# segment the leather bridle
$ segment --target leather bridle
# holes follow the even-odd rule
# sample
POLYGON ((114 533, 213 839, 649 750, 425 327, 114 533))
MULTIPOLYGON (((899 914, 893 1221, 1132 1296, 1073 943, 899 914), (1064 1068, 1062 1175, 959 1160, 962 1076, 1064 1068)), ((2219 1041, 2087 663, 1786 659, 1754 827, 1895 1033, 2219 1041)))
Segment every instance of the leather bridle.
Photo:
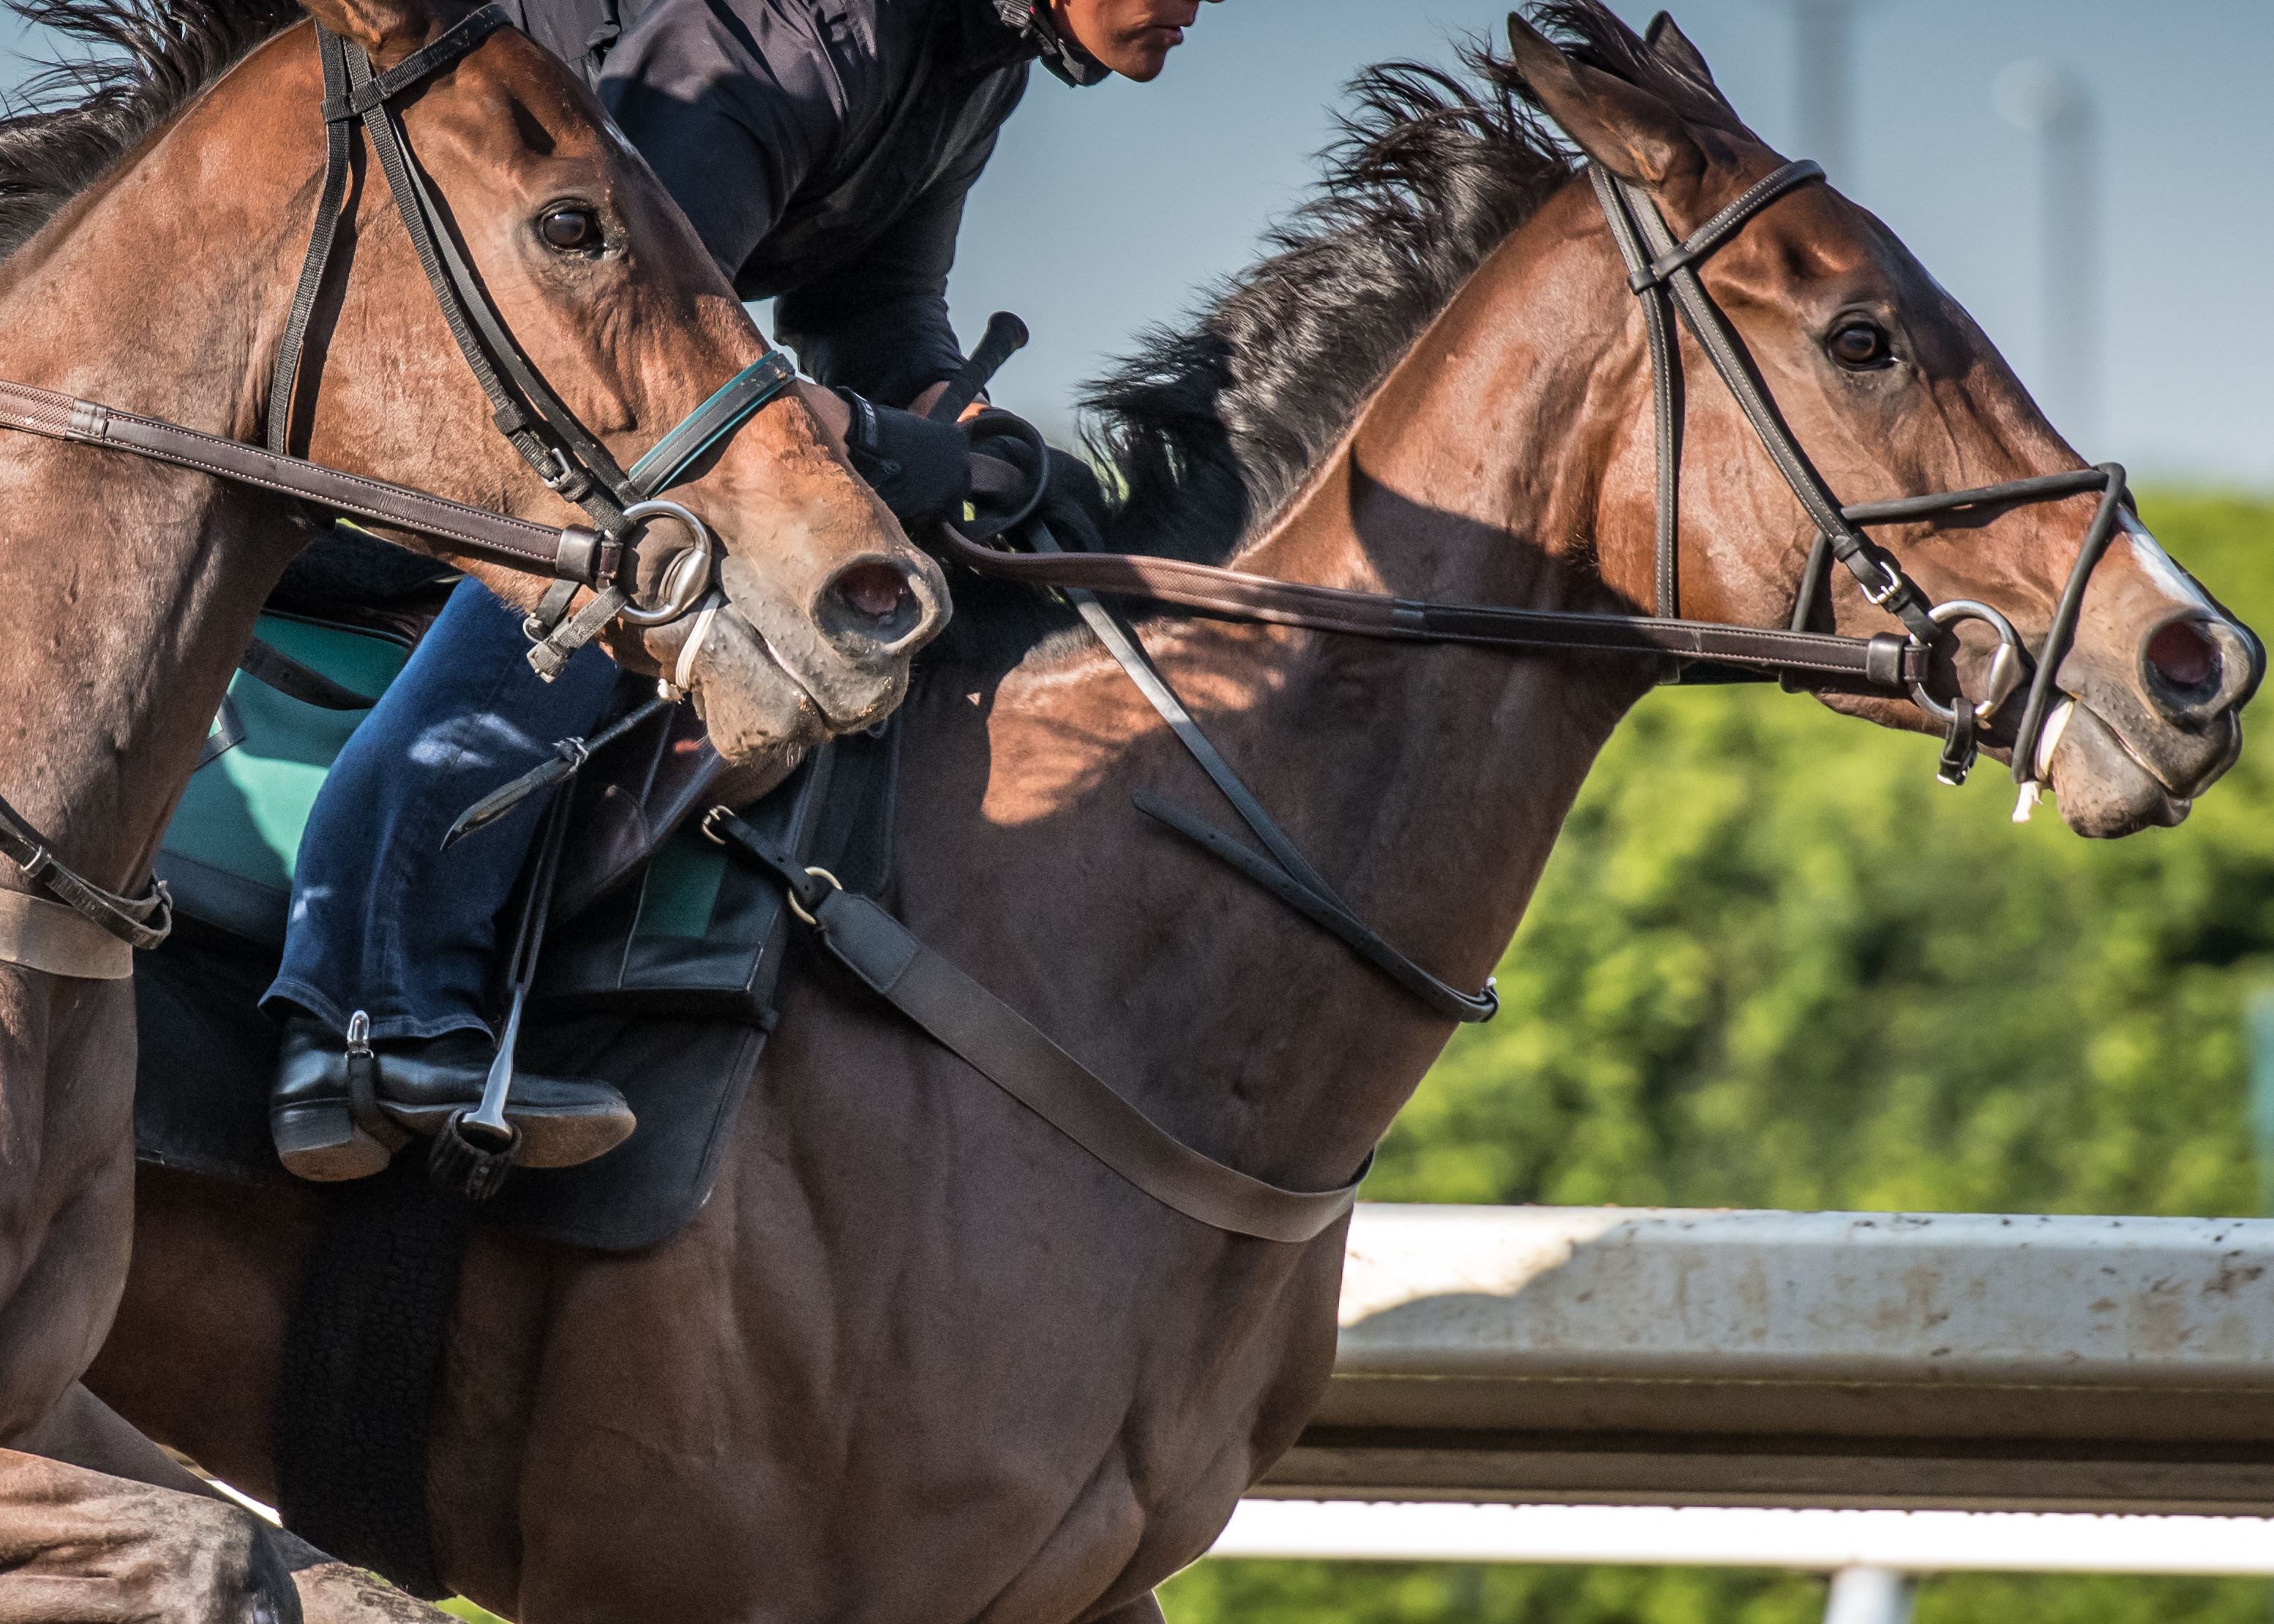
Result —
POLYGON ((1938 777, 1959 784, 1977 756, 1979 731, 2028 675, 2029 686, 2013 748, 2013 773, 2025 808, 2037 799, 2041 745, 2058 700, 2054 676, 2073 643, 2087 583, 2117 533, 2119 507, 2131 507, 2122 466, 2111 463, 1969 489, 1844 507, 1835 500, 1760 385, 1743 345, 1698 279, 1698 267, 1777 198, 1824 177, 1819 165, 1805 161, 1783 164, 1677 244, 1649 195, 1591 163, 1589 175, 1644 310, 1653 380, 1656 464, 1655 613, 1649 616, 1568 613, 1430 602, 1286 582, 1182 560, 1132 554, 1020 554, 978 545, 949 530, 942 551, 975 571, 1061 592, 1077 590, 1149 599, 1223 617, 1384 638, 1547 652, 1613 653, 1668 661, 1675 680, 1778 680, 1800 689, 1838 684, 1906 695, 1946 732, 1938 777), (1788 628, 1766 628, 1679 619, 1678 548, 1681 375, 1668 306, 1690 331, 1818 531, 1788 628), (1868 538, 1868 528, 1957 511, 2054 500, 2092 491, 2101 494, 2043 644, 2033 658, 2009 619, 1993 606, 1966 598, 1933 604, 1892 555, 1868 538), (1985 698, 1941 703, 1926 688, 1931 653, 1955 623, 1970 618, 1988 624, 1999 639, 1985 698), (1851 570, 1869 599, 1905 629, 1861 639, 1807 630, 1834 560, 1851 570))
MULTIPOLYGON (((448 228, 390 102, 466 55, 509 21, 501 5, 485 4, 390 70, 375 73, 363 49, 314 23, 323 75, 327 165, 309 244, 272 381, 265 447, 0 379, 0 427, 124 452, 309 502, 330 512, 408 530, 516 569, 553 576, 553 583, 527 622, 532 667, 547 681, 612 619, 657 627, 696 612, 710 590, 715 554, 708 531, 687 508, 659 498, 698 459, 795 380, 794 365, 777 349, 742 372, 667 432, 627 472, 570 412, 523 355, 448 228), (361 123, 454 340, 488 398, 496 426, 552 491, 583 508, 591 523, 554 529, 290 455, 295 401, 309 321, 325 283, 350 169, 351 124, 361 123), (641 606, 630 596, 639 538, 654 519, 674 521, 692 541, 664 570, 659 602, 641 606), (583 587, 595 596, 571 618, 568 608, 583 587)), ((132 947, 154 947, 170 930, 170 906, 162 883, 137 899, 106 891, 56 861, 46 838, 0 799, 0 853, 55 904, 36 899, 43 940, 90 925, 132 947), (57 921, 56 903, 77 917, 57 921)), ((28 936, 0 921, 0 959, 77 974, 89 954, 27 949, 28 936)))
POLYGON ((1763 389, 1743 342, 1703 285, 1697 268, 1766 207, 1789 192, 1825 178, 1813 161, 1788 162, 1753 185, 1678 244, 1648 192, 1591 162, 1587 172, 1629 273, 1629 287, 1643 300, 1653 382, 1656 477, 1654 552, 1655 613, 1669 619, 1679 615, 1678 531, 1682 381, 1680 355, 1668 321, 1670 305, 1705 354, 1817 530, 1790 625, 1804 630, 1825 591, 1832 561, 1847 567, 1871 603, 1903 624, 1913 650, 1928 651, 1961 620, 1981 620, 1999 635, 1985 698, 1977 703, 1958 695, 1946 707, 1928 694, 1922 673, 1908 685, 1921 712, 1946 726, 1938 778, 1946 785, 1962 783, 1977 753, 1977 729, 2001 708, 2026 671, 2031 679, 2013 746, 2012 771, 2025 806, 2034 802, 2040 776, 2038 748, 2053 703, 2055 673, 2072 645, 2085 588, 2116 533, 2119 507, 2131 507, 2123 469, 2115 463, 1969 489, 1849 507, 1839 505, 1763 389), (1994 607, 1968 598, 1933 604, 1891 554, 1867 538, 1867 526, 1931 517, 1959 509, 2058 500, 2093 490, 2102 494, 2045 639, 2034 661, 2009 620, 1994 607))
POLYGON ((1834 498, 1760 384, 1743 345, 1700 282, 1697 268, 1775 199, 1824 177, 1815 162, 1785 163, 1677 244, 1649 194, 1591 163, 1588 173, 1644 311, 1653 381, 1656 471, 1654 615, 1644 617, 1442 604, 1292 583, 1161 557, 1061 552, 1043 525, 1026 527, 1032 553, 1001 552, 943 525, 943 553, 978 572, 1058 592, 1072 603, 1247 823, 1268 858, 1145 792, 1137 807, 1317 922, 1434 1011, 1458 1020, 1488 1019, 1497 1005, 1490 986, 1472 995, 1451 988, 1390 947, 1342 902, 1232 773, 1145 655, 1132 628, 1096 594, 1151 599, 1223 618, 1398 640, 1548 652, 1623 654, 1667 661, 1677 680, 1777 680, 1804 688, 1835 682, 1905 695, 1946 731, 1938 777, 1960 784, 1977 756, 1979 731, 2029 678, 2013 748, 2013 772, 2025 811, 2039 791, 2041 747, 2056 700, 2054 676, 2073 643, 2085 590, 2129 503, 2123 468, 2112 463, 1967 489, 1844 507, 1834 498), (1818 530, 1788 628, 1755 628, 1679 619, 1678 540, 1681 371, 1668 308, 1690 330, 1818 530), (1975 508, 2049 500, 2094 491, 2101 495, 2043 644, 2033 657, 2004 613, 1970 598, 1933 603, 1892 556, 1868 538, 1868 527, 1975 508), (1984 699, 1937 700, 1926 688, 1930 656, 1954 624, 1969 618, 1987 623, 1999 637, 1984 699), (1862 639, 1808 631, 1834 560, 1854 573, 1867 598, 1905 628, 1862 639))

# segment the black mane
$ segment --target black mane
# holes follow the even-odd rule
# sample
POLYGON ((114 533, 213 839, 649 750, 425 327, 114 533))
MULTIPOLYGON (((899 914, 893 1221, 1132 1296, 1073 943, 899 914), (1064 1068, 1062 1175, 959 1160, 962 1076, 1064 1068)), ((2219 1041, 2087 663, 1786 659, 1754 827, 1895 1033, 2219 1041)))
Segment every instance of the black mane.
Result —
POLYGON ((1514 90, 1497 59, 1471 49, 1466 79, 1409 61, 1377 65, 1358 77, 1315 195, 1266 237, 1270 254, 1243 275, 1219 285, 1205 313, 1183 330, 1156 327, 1142 335, 1139 350, 1088 389, 1083 400, 1090 451, 1115 472, 1125 492, 1106 538, 1111 546, 1221 563, 1298 488, 1336 444, 1382 380, 1486 258, 1568 178, 1572 165, 1514 90))
MULTIPOLYGON (((1269 257, 1221 285, 1190 327, 1148 330, 1137 353, 1089 387, 1082 401, 1088 448, 1119 492, 1104 538, 1110 549, 1224 564, 1288 500, 1342 438, 1367 399, 1486 258, 1576 171, 1576 159, 1551 132, 1514 64, 1484 46, 1464 48, 1457 74, 1410 61, 1379 64, 1357 77, 1314 196, 1268 236, 1269 257)), ((1654 51, 1595 0, 1532 6, 1532 16, 1575 59, 1648 89, 1698 122, 1742 131, 1709 78, 1654 51)), ((943 655, 954 662, 1000 666, 1072 620, 1027 591, 957 574, 958 613, 943 655)))
POLYGON ((64 206, 189 102, 251 49, 301 18, 296 0, 7 0, 8 8, 28 23, 45 26, 92 49, 85 58, 53 65, 27 86, 0 120, 0 259, 13 253, 64 206))

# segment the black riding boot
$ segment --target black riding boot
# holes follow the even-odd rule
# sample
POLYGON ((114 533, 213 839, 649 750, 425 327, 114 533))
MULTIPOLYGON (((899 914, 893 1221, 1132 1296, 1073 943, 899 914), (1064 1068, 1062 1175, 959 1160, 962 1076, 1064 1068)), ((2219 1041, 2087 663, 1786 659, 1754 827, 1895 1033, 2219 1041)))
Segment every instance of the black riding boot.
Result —
MULTIPOLYGON (((280 1158, 290 1172, 311 1181, 336 1182, 378 1174, 410 1138, 436 1133, 455 1110, 473 1110, 479 1103, 496 1050, 483 1034, 463 1029, 431 1041, 349 1043, 319 1020, 296 1017, 287 1026, 270 1103, 272 1131, 280 1158)), ((522 1132, 518 1166, 556 1169, 590 1161, 618 1145, 633 1132, 636 1119, 620 1092, 603 1081, 538 1077, 516 1071, 508 1097, 506 1117, 522 1132)))

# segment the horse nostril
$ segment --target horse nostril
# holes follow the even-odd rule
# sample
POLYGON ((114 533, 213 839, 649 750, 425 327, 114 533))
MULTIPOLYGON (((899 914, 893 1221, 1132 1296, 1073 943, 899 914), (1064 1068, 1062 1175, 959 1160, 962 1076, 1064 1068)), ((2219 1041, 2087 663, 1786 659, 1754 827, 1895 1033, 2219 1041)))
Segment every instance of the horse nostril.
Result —
POLYGON ((2217 680, 2221 672, 2219 650, 2194 622, 2180 620, 2165 625, 2152 636, 2145 650, 2145 659, 2155 674, 2172 688, 2182 692, 2205 688, 2217 680))
POLYGON ((842 572, 832 583, 832 589, 839 598, 857 613, 878 622, 892 619, 911 594, 904 573, 886 563, 870 562, 854 566, 842 572))

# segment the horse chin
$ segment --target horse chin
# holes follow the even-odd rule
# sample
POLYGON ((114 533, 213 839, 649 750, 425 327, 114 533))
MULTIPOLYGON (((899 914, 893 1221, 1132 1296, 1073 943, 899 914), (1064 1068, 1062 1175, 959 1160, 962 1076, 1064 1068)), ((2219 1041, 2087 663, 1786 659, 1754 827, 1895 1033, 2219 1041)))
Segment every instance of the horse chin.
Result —
POLYGON ((2117 838, 2149 827, 2174 827, 2185 820, 2193 801, 2173 795, 2126 747, 2118 734, 2093 712, 2079 703, 2072 712, 2050 763, 2048 775, 2063 822, 2077 834, 2094 838, 2117 838))
POLYGON ((761 635, 738 611, 728 605, 719 612, 692 665, 692 696, 713 746, 727 762, 739 764, 817 744, 831 732, 823 713, 808 691, 784 669, 761 635))

